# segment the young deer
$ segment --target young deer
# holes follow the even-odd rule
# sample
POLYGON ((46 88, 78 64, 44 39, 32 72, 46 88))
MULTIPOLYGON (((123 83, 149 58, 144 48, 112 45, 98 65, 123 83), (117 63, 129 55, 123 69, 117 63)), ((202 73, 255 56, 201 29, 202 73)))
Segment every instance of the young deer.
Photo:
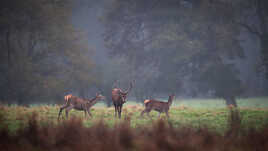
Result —
POLYGON ((145 111, 150 118, 149 113, 151 110, 155 110, 155 111, 159 112, 158 118, 159 116, 160 118, 160 114, 163 112, 165 112, 167 117, 169 118, 169 116, 168 112, 171 105, 174 97, 175 95, 173 94, 169 96, 168 101, 169 102, 164 102, 153 99, 150 99, 144 100, 145 109, 141 112, 141 117, 145 113, 145 111))
POLYGON ((90 108, 100 100, 106 98, 100 94, 97 93, 95 98, 91 99, 84 99, 74 96, 70 94, 65 96, 64 97, 65 104, 64 105, 60 107, 60 110, 58 116, 58 121, 60 117, 63 109, 65 109, 66 117, 67 119, 68 117, 68 112, 72 109, 83 111, 84 111, 85 115, 86 118, 87 114, 91 117, 93 117, 92 116, 90 112, 90 108))

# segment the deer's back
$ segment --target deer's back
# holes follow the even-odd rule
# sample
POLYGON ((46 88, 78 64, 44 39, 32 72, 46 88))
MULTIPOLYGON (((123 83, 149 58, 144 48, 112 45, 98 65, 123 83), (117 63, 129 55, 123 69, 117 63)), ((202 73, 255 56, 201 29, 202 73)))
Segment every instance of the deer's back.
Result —
POLYGON ((77 105, 82 104, 86 104, 86 101, 85 100, 75 96, 71 96, 73 97, 69 98, 69 100, 67 100, 68 104, 77 105))
POLYGON ((151 100, 145 100, 144 103, 146 108, 153 109, 161 112, 169 109, 169 106, 167 102, 165 102, 153 99, 149 99, 151 100))

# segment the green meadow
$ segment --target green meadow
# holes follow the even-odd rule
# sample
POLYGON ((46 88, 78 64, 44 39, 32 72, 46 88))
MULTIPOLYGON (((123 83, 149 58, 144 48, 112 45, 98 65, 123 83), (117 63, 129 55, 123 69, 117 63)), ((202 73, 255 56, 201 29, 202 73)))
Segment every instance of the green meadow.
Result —
MULTIPOLYGON (((168 120, 164 114, 161 114, 160 118, 165 120, 173 126, 178 127, 190 126, 198 128, 202 126, 214 131, 224 132, 228 127, 228 118, 230 114, 230 110, 225 106, 225 102, 220 99, 176 99, 173 103, 169 111, 170 117, 168 120)), ((140 114, 144 107, 141 103, 137 103, 130 101, 123 105, 122 118, 118 119, 114 117, 114 107, 107 107, 101 102, 97 103, 91 110, 93 117, 85 117, 82 111, 71 110, 69 113, 70 118, 74 117, 81 118, 85 126, 89 127, 101 121, 111 127, 123 121, 127 121, 130 122, 131 127, 136 128, 143 126, 150 127, 159 119, 157 111, 152 111, 149 118, 145 113, 143 118, 140 114)), ((36 116, 38 122, 42 125, 46 125, 52 123, 62 122, 66 120, 64 110, 60 121, 57 120, 60 105, 44 105, 31 105, 30 107, 26 107, 14 105, 0 105, 0 117, 2 122, 0 126, 8 126, 9 132, 15 132, 18 128, 22 127, 34 116, 36 116)), ((256 98, 238 99, 238 109, 240 114, 242 126, 245 128, 250 127, 260 128, 268 123, 268 98, 262 97, 264 98, 256 98)))

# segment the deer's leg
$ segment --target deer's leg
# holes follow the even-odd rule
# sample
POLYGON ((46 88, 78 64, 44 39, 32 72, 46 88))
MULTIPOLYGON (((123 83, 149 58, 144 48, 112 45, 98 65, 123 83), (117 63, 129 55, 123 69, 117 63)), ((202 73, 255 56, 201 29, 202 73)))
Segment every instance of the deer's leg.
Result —
POLYGON ((167 110, 166 112, 165 112, 167 117, 169 118, 169 115, 167 110))
POLYGON ((160 118, 161 112, 158 113, 158 118, 160 118))
POLYGON ((73 106, 70 106, 65 109, 66 118, 68 119, 68 114, 71 109, 73 109, 73 106))
POLYGON ((147 116, 151 118, 152 118, 149 114, 151 111, 151 109, 146 109, 147 116))
POLYGON ((87 110, 84 110, 85 119, 87 116, 87 110))
POLYGON ((92 115, 89 108, 87 111, 88 115, 92 118, 92 115))
POLYGON ((61 105, 58 116, 58 120, 59 120, 62 113, 63 112, 61 111, 69 106, 66 104, 62 106, 61 105))
POLYGON ((142 118, 145 112, 147 113, 148 112, 148 108, 144 107, 146 108, 141 112, 141 113, 142 118))
POLYGON ((122 105, 121 104, 118 108, 119 119, 120 118, 121 118, 122 105))
POLYGON ((145 108, 141 113, 140 117, 141 116, 142 118, 146 110, 145 108))
POLYGON ((115 115, 113 116, 117 117, 117 110, 118 108, 116 104, 114 104, 115 111, 115 115))

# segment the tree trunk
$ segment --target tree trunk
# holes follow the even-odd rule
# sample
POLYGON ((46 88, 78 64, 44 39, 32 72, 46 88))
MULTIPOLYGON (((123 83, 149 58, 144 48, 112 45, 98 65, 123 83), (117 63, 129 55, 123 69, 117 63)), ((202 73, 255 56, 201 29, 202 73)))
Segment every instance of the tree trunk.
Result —
POLYGON ((268 33, 264 33, 266 34, 262 34, 260 37, 261 46, 261 50, 262 56, 261 55, 262 59, 263 65, 265 69, 265 75, 268 80, 268 33))
POLYGON ((234 96, 228 96, 224 97, 224 98, 226 102, 226 105, 229 106, 237 107, 237 104, 234 96))
POLYGON ((21 98, 19 97, 17 101, 17 103, 20 107, 21 106, 24 104, 23 98, 21 98))
POLYGON ((256 0, 256 15, 259 21, 258 25, 259 27, 259 29, 258 29, 253 26, 249 26, 251 25, 246 23, 244 24, 239 24, 241 25, 251 33, 254 34, 259 37, 260 41, 260 47, 262 55, 262 60, 263 64, 262 65, 264 68, 264 72, 266 76, 267 80, 268 78, 268 43, 267 45, 268 39, 268 27, 267 20, 268 10, 267 12, 268 5, 267 0, 256 0))
POLYGON ((268 43, 267 45, 268 39, 267 22, 267 12, 266 14, 267 5, 265 5, 265 4, 267 0, 258 0, 257 3, 257 15, 259 19, 260 23, 260 27, 261 33, 259 36, 260 37, 261 49, 263 65, 265 69, 265 73, 267 80, 268 78, 268 49, 268 43))
POLYGON ((8 68, 7 69, 7 101, 10 101, 10 96, 11 94, 10 89, 11 91, 10 86, 11 88, 10 83, 10 77, 11 61, 11 54, 10 39, 10 29, 8 29, 6 33, 6 41, 7 57, 8 57, 7 60, 8 58, 7 64, 8 68))

